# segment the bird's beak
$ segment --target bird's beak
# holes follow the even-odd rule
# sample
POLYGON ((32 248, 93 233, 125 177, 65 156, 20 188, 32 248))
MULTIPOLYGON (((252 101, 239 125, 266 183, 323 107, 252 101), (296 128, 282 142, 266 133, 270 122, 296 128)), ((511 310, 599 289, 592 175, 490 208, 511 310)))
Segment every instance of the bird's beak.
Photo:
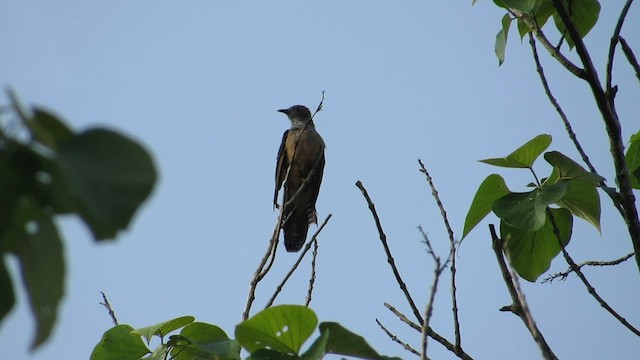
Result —
POLYGON ((280 109, 276 111, 286 114, 288 114, 289 110, 288 112, 288 109, 280 109))

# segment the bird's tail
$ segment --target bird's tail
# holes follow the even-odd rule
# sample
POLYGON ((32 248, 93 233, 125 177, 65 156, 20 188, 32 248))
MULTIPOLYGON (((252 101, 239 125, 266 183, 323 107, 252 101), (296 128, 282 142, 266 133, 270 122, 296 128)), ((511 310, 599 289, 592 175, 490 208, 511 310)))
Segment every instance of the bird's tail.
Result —
POLYGON ((309 216, 305 214, 297 214, 293 211, 283 225, 285 249, 289 252, 298 252, 304 244, 306 240, 308 230, 309 216))

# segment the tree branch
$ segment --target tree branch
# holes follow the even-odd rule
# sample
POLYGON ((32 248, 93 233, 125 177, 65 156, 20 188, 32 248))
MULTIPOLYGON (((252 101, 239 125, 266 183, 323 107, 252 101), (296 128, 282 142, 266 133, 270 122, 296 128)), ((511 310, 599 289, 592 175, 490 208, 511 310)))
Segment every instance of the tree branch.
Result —
POLYGON ((563 255, 571 270, 575 273, 585 286, 589 294, 607 311, 623 325, 633 333, 638 336, 640 336, 640 331, 633 326, 624 318, 615 311, 598 293, 588 280, 581 270, 571 257, 562 243, 559 229, 555 221, 552 213, 547 208, 547 215, 552 224, 553 232, 561 249, 563 255))
POLYGON ((636 77, 640 80, 640 66, 632 50, 626 41, 621 35, 620 38, 619 36, 621 46, 626 57, 636 73, 636 77))
POLYGON ((389 248, 386 235, 383 229, 374 204, 369 196, 367 191, 361 181, 357 180, 356 185, 361 191, 366 201, 374 219, 379 235, 380 240, 387 256, 387 261, 389 264, 395 277, 396 281, 403 292, 407 301, 419 323, 422 324, 424 321, 413 299, 408 290, 406 285, 401 276, 395 264, 395 260, 389 248))
POLYGON ((615 54, 615 49, 618 42, 621 29, 627 15, 629 9, 633 0, 627 0, 622 10, 611 38, 607 63, 606 72, 606 93, 608 96, 611 103, 615 95, 615 92, 612 87, 612 74, 613 62, 615 54))
POLYGON ((414 349, 409 345, 401 340, 394 334, 389 331, 377 318, 376 320, 375 320, 377 324, 385 333, 391 340, 403 346, 404 349, 414 354, 414 355, 421 356, 420 352, 414 349))
POLYGON ((559 360, 544 338, 537 326, 532 316, 525 298, 518 284, 517 276, 510 271, 503 255, 504 248, 502 239, 497 236, 494 225, 490 223, 489 227, 492 240, 493 249, 505 283, 513 302, 511 306, 503 307, 501 311, 509 311, 513 313, 521 319, 531 334, 541 351, 544 359, 551 360, 559 360))
POLYGON ((636 261, 640 271, 640 221, 635 203, 635 198, 631 185, 630 175, 625 160, 621 125, 618 118, 601 85, 587 49, 560 0, 553 0, 553 4, 557 11, 574 43, 577 52, 583 64, 585 72, 585 78, 591 89, 596 103, 604 121, 610 141, 610 149, 616 171, 616 178, 620 191, 620 202, 624 212, 624 216, 635 252, 636 261))
POLYGON ((449 258, 451 262, 450 270, 451 272, 451 280, 450 289, 452 304, 452 310, 454 325, 455 343, 457 348, 461 348, 461 336, 458 312, 457 296, 456 277, 456 251, 458 243, 455 239, 453 231, 449 223, 446 211, 440 199, 439 194, 434 184, 430 175, 422 161, 419 158, 418 162, 420 166, 420 171, 424 174, 432 192, 432 194, 440 210, 441 216, 448 233, 449 241, 450 245, 449 258))
MULTIPOLYGON (((633 252, 628 254, 623 257, 614 260, 608 261, 586 261, 576 265, 578 269, 581 269, 585 266, 597 266, 601 267, 608 266, 614 266, 624 262, 635 255, 633 252)), ((563 281, 574 271, 570 266, 566 271, 554 274, 542 280, 542 283, 551 283, 558 278, 563 281)))

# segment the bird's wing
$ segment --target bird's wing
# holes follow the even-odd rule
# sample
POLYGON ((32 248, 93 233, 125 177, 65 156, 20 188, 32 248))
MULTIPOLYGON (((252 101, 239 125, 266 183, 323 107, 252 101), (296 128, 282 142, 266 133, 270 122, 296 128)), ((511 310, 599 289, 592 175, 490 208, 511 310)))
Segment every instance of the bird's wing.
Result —
POLYGON ((314 165, 316 168, 315 172, 309 182, 310 201, 309 218, 309 223, 317 223, 317 218, 315 210, 315 203, 316 203, 321 185, 325 163, 325 156, 323 149, 321 153, 314 165))
POLYGON ((277 159, 277 163, 275 175, 275 186, 274 197, 273 201, 274 207, 278 207, 277 200, 279 191, 282 186, 289 165, 286 153, 286 141, 290 130, 286 130, 283 135, 282 141, 278 152, 277 159))

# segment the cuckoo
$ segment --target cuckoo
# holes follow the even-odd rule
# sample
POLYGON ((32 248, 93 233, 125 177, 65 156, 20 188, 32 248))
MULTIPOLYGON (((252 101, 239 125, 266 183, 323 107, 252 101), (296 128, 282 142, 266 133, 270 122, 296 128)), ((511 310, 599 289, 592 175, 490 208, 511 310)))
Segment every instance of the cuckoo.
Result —
POLYGON ((284 132, 281 144, 278 152, 275 179, 274 207, 279 207, 277 203, 279 191, 284 182, 283 208, 281 228, 283 229, 285 247, 288 252, 298 252, 306 241, 309 225, 317 222, 317 218, 315 206, 321 184, 325 162, 324 152, 325 146, 323 139, 316 131, 310 110, 306 107, 301 105, 294 105, 287 109, 277 110, 287 115, 291 123, 291 128, 284 132))

